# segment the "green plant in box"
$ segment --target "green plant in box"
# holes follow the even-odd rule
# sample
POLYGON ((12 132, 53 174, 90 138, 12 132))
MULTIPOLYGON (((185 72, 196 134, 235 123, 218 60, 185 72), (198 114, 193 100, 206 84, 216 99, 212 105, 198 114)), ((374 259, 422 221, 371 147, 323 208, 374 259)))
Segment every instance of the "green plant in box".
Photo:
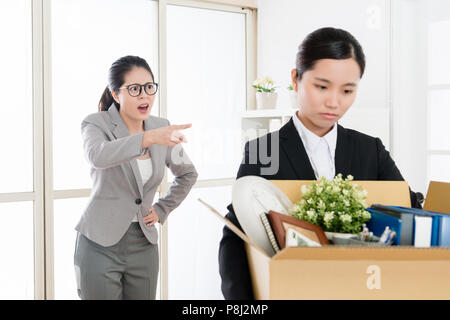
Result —
POLYGON ((330 181, 323 177, 307 186, 303 184, 302 189, 303 198, 299 201, 289 210, 289 214, 299 219, 318 225, 324 229, 324 231, 355 234, 360 232, 363 224, 371 218, 370 212, 365 210, 366 206, 365 200, 367 196, 367 191, 360 186, 349 183, 354 179, 350 174, 344 181, 342 174, 338 174, 334 179, 330 181))

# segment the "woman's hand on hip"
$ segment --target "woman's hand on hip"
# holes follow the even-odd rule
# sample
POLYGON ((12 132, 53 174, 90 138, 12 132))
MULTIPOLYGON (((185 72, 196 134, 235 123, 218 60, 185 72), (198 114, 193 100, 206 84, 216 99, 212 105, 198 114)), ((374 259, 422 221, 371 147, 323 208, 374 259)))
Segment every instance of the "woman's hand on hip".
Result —
POLYGON ((144 136, 142 142, 142 147, 146 148, 153 144, 156 144, 170 146, 175 146, 182 142, 187 142, 186 138, 180 131, 191 127, 193 124, 187 124, 183 125, 172 125, 155 129, 145 131, 144 136))
POLYGON ((156 212, 156 210, 154 210, 154 207, 151 207, 149 210, 149 214, 143 218, 143 220, 147 227, 149 227, 153 225, 160 220, 156 212))

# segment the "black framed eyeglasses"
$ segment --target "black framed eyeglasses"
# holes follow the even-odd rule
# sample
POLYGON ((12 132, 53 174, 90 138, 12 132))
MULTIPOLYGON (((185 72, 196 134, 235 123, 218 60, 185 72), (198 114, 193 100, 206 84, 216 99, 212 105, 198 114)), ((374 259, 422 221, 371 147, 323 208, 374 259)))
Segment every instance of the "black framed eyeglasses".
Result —
POLYGON ((118 89, 127 89, 128 92, 130 96, 135 97, 139 96, 142 92, 142 88, 144 88, 144 91, 149 95, 155 95, 158 89, 158 83, 149 82, 142 85, 140 84, 131 84, 127 86, 121 87, 118 89))

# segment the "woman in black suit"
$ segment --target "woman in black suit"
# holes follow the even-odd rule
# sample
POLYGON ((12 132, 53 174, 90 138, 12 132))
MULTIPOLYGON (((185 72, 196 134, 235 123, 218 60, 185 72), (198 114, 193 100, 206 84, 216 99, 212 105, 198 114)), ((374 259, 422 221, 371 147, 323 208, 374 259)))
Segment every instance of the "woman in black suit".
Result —
MULTIPOLYGON (((351 34, 344 30, 331 28, 321 28, 308 35, 299 47, 296 60, 296 68, 291 71, 292 84, 296 92, 299 109, 289 122, 278 131, 249 142, 245 146, 244 158, 238 171, 237 178, 250 175, 260 176, 267 179, 284 180, 314 180, 322 176, 331 179, 340 172, 345 177, 350 174, 357 180, 404 180, 389 153, 383 145, 380 139, 338 125, 338 121, 350 107, 355 99, 359 81, 365 70, 365 56, 359 43, 351 34)), ((219 250, 219 267, 222 280, 222 291, 226 299, 253 299, 253 294, 247 259, 243 241, 225 226, 219 250)), ((228 207, 229 212, 226 217, 240 228, 231 203, 228 207)), ((416 194, 411 191, 411 202, 413 207, 420 207, 416 194)))

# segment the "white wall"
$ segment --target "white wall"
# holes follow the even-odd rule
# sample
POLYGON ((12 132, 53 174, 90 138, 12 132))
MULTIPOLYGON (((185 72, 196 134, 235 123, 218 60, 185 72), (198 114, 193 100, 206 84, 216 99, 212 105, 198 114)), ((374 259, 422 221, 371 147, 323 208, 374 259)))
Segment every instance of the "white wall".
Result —
POLYGON ((305 0, 258 0, 258 60, 257 67, 258 77, 267 75, 273 78, 279 86, 279 105, 289 105, 289 99, 286 88, 290 81, 290 70, 295 67, 295 60, 298 47, 307 34, 321 27, 329 26, 342 28, 353 34, 363 47, 366 57, 366 68, 365 73, 361 81, 357 99, 346 115, 341 119, 340 124, 381 138, 386 147, 390 148, 389 125, 389 34, 390 30, 389 19, 389 4, 387 0, 317 0, 313 1, 305 0))

